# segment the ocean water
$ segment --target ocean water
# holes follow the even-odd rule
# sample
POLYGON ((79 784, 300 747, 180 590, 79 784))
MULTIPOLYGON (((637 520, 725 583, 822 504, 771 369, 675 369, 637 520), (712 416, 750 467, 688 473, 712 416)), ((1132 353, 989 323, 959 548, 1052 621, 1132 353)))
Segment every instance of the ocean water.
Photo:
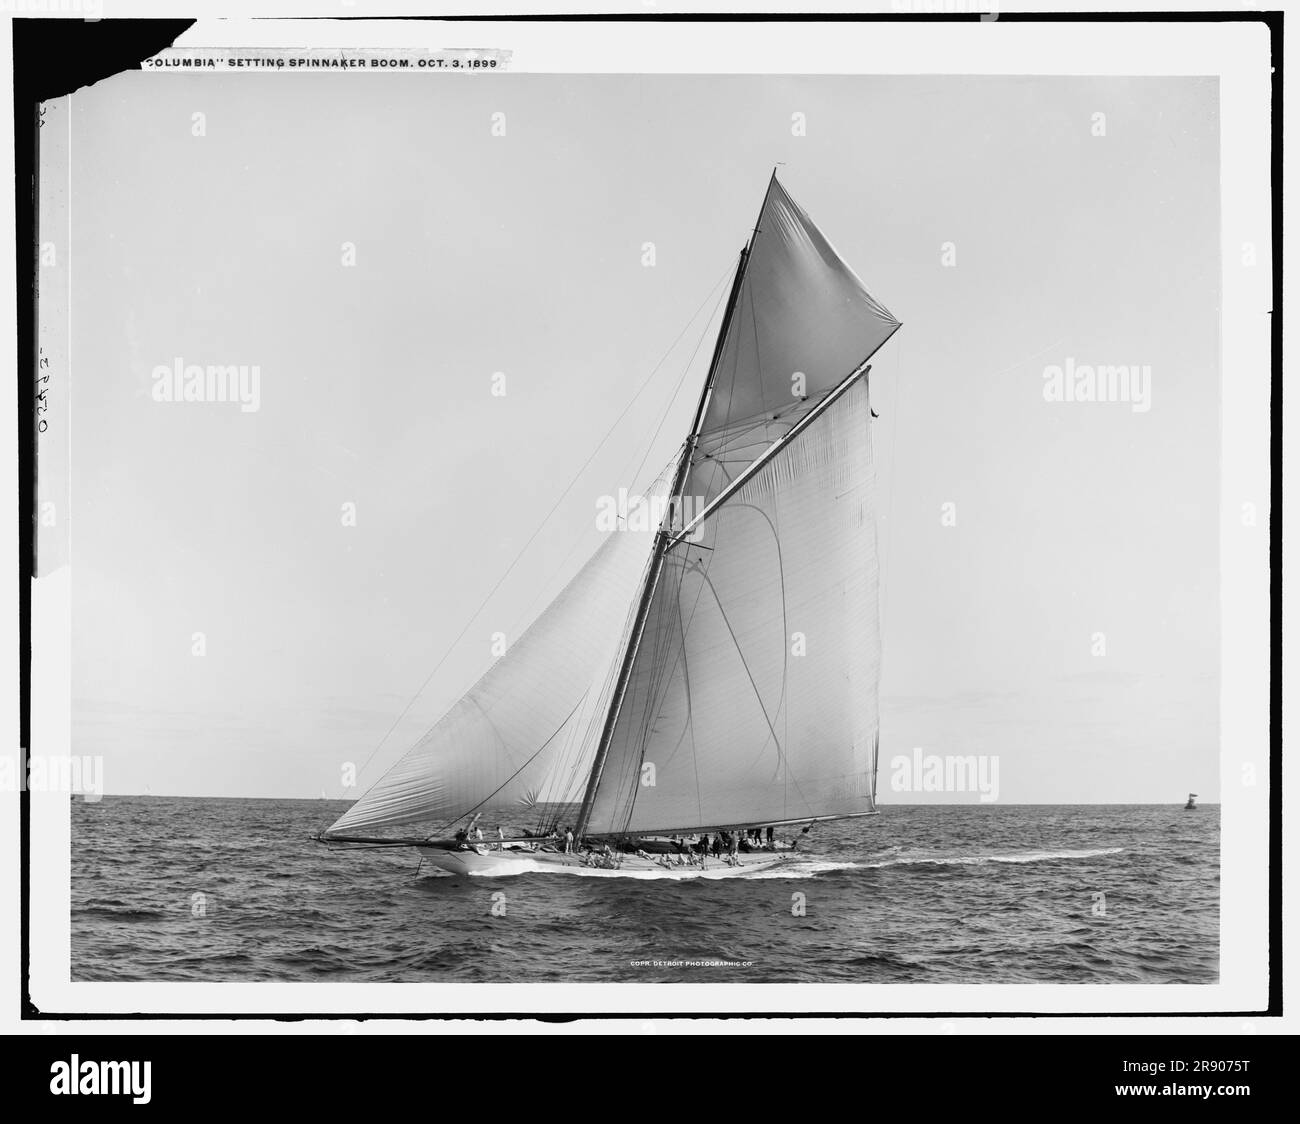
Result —
POLYGON ((429 871, 412 851, 328 849, 309 838, 347 809, 347 801, 110 797, 72 805, 72 979, 79 981, 269 981, 502 982, 1215 983, 1219 974, 1219 811, 1216 805, 1185 813, 1180 806, 892 806, 876 817, 817 825, 800 845, 800 858, 781 869, 718 880, 587 878, 552 873, 466 879, 429 871))

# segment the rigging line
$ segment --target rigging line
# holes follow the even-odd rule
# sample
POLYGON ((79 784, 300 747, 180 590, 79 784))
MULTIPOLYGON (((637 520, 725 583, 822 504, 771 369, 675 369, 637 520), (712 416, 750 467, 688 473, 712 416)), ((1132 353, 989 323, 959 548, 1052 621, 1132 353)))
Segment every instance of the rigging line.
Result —
POLYGON ((759 401, 763 416, 766 417, 768 410, 763 391, 764 391, 759 338, 757 328, 758 319, 754 303, 753 290, 751 286, 748 294, 751 314, 752 328, 755 349, 754 358, 756 377, 755 381, 759 394, 759 401))
MULTIPOLYGON (((783 554, 781 549, 779 525, 780 489, 773 486, 771 498, 772 506, 772 517, 768 524, 772 527, 777 553, 782 603, 783 646, 782 683, 780 699, 778 703, 778 714, 782 717, 784 743, 789 745, 789 708, 787 704, 791 652, 783 554)), ((778 763, 784 767, 783 802, 783 815, 787 812, 790 771, 787 755, 781 751, 778 763)), ((761 393, 761 358, 758 353, 759 349, 757 331, 755 326, 756 365, 760 368, 760 397, 761 393)), ((777 421, 782 411, 778 410, 772 421, 777 421)), ((755 510, 764 515, 761 509, 755 506, 755 510)))
MULTIPOLYGON (((586 763, 581 780, 576 776, 570 778, 574 788, 566 791, 574 791, 577 799, 581 800, 585 789, 586 775, 590 770, 590 761, 585 761, 587 748, 598 736, 597 728, 594 723, 589 725, 586 735, 583 740, 581 759, 575 763, 575 774, 579 764, 586 763)), ((600 694, 597 699, 598 705, 596 713, 603 714, 607 712, 617 673, 616 661, 607 670, 600 694)), ((622 650, 630 633, 630 624, 626 620, 620 635, 618 649, 622 650)))
POLYGON ((787 438, 794 428, 802 422, 804 418, 820 405, 823 396, 819 395, 813 402, 813 406, 795 418, 759 418, 744 432, 736 432, 734 443, 719 445, 714 453, 710 454, 707 459, 720 465, 739 464, 747 466, 787 438), (779 426, 784 426, 784 432, 780 431, 779 426))
MULTIPOLYGON (((639 733, 641 748, 637 760, 643 762, 651 727, 659 709, 663 706, 665 697, 659 693, 659 684, 665 681, 670 682, 676 673, 679 660, 684 660, 686 639, 704 588, 703 580, 697 586, 691 609, 682 628, 680 647, 674 651, 672 664, 660 665, 657 658, 660 646, 656 640, 655 661, 652 665, 651 683, 647 686, 647 719, 639 733)), ((686 542, 686 556, 679 565, 674 562, 675 570, 671 593, 665 593, 665 597, 671 596, 679 605, 679 619, 682 587, 690 562, 689 549, 693 544, 686 542)), ((625 799, 624 831, 631 819, 639 789, 634 785, 625 799)), ((692 565, 706 581, 708 569, 715 556, 711 551, 703 560, 696 560, 692 565)), ((619 783, 624 783, 627 771, 625 767, 619 783)))
MULTIPOLYGON (((525 622, 531 622, 535 608, 556 578, 567 566, 570 559, 586 537, 589 525, 585 523, 570 546, 564 558, 539 588, 538 593, 525 611, 518 616, 512 626, 510 635, 514 636, 521 635, 521 625, 525 622)), ((668 465, 651 484, 649 491, 653 492, 659 481, 666 474, 668 465)))
MULTIPOLYGON (((620 660, 619 676, 609 712, 606 716, 587 788, 579 815, 579 835, 587 831, 610 749, 610 742, 618 722, 629 678, 635 662, 646 620, 662 570, 665 548, 664 520, 661 524, 638 602, 628 645, 620 660)), ((730 329, 732 316, 736 312, 745 277, 745 271, 754 239, 752 238, 740 254, 714 352, 698 405, 674 475, 671 492, 678 493, 687 479, 714 391, 716 377, 730 329)))
POLYGON ((787 425, 784 432, 776 432, 775 423, 769 423, 762 433, 754 434, 744 441, 733 444, 724 450, 714 453, 710 459, 719 463, 736 464, 746 464, 755 459, 788 434, 789 430, 793 426, 787 425))
MULTIPOLYGON (((715 556, 712 550, 701 559, 691 560, 689 551, 700 544, 682 540, 685 556, 680 563, 674 562, 674 574, 664 585, 666 599, 670 596, 677 604, 681 644, 671 644, 671 637, 664 639, 662 624, 658 617, 646 692, 645 715, 637 734, 641 751, 637 755, 628 754, 616 783, 620 787, 628 781, 630 769, 643 763, 652 727, 667 697, 660 688, 673 681, 679 664, 684 664, 686 657, 686 641, 708 579, 707 574, 715 556), (692 571, 698 572, 701 579, 697 584, 693 602, 684 622, 681 621, 682 588, 686 574, 692 571), (670 657, 659 658, 666 647, 670 657)), ((633 783, 623 800, 623 833, 627 833, 640 787, 633 783)), ((665 566, 669 565, 668 558, 676 548, 676 544, 665 554, 665 566)), ((698 778, 698 763, 692 742, 692 752, 698 778)))
MULTIPOLYGON (((754 319, 754 332, 757 339, 757 318, 754 310, 752 285, 746 293, 738 293, 736 306, 737 318, 734 337, 737 341, 725 412, 721 415, 724 419, 722 426, 713 428, 725 428, 733 422, 731 415, 740 357, 739 335, 742 328, 741 320, 744 310, 743 296, 748 295, 751 315, 754 319)), ((777 182, 774 169, 763 198, 755 226, 752 231, 746 249, 746 255, 751 258, 753 253, 771 192, 773 184, 777 182)), ((762 400, 762 387, 759 383, 760 403, 762 400)), ((700 418, 702 432, 705 420, 700 418)), ((725 348, 727 341, 723 340, 721 345, 725 348)))
MULTIPOLYGON (((888 602, 886 597, 891 567, 890 557, 895 536, 894 515, 894 502, 897 490, 896 460, 895 456, 897 424, 901 404, 902 378, 902 341, 900 340, 895 351, 895 398, 893 403, 889 454, 890 472, 890 489, 887 520, 888 537, 885 545, 884 564, 880 580, 879 613, 881 646, 882 652, 888 602)), ((875 450, 872 446, 872 468, 875 475, 875 450)), ((869 435, 871 424, 869 409, 867 424, 869 435)), ((868 380, 868 401, 870 404, 870 384, 868 380)))
MULTIPOLYGON (((773 499, 774 514, 771 518, 759 505, 737 502, 733 510, 750 509, 765 521, 771 531, 777 556, 777 571, 781 593, 783 644, 782 686, 776 708, 778 712, 783 711, 788 686, 789 664, 787 642, 789 638, 788 621, 788 610, 786 601, 784 563, 779 533, 779 519, 775 518, 776 496, 774 492, 773 499)), ((708 586, 739 655, 748 673, 749 669, 714 584, 705 576, 704 581, 708 586)), ((781 741, 777 739, 773 725, 769 718, 768 722, 777 749, 779 764, 786 766, 788 773, 788 765, 781 741)), ((758 701, 766 716, 766 709, 760 696, 758 701)), ((754 686, 751 674, 750 681, 754 686)), ((788 732, 788 716, 786 726, 788 732)))
MULTIPOLYGON (((708 334, 708 328, 725 296, 725 286, 720 287, 730 271, 729 269, 714 286, 688 322, 687 327, 694 322, 700 311, 714 291, 718 291, 718 296, 709 317, 706 321, 694 348, 684 367, 676 385, 659 415, 659 420, 642 457, 635 470, 629 479, 629 487, 634 488, 643 470, 660 432, 675 402, 687 375, 704 340, 708 334)), ((587 527, 585 525, 569 549, 560 565, 551 575, 542 589, 543 592, 567 564, 571 556, 586 536, 587 527)), ((519 623, 528 619, 542 595, 540 591, 538 596, 534 598, 525 613, 520 616, 516 622, 512 634, 517 634, 519 623)), ((661 477, 666 474, 674 462, 674 457, 659 475, 661 477)), ((652 484, 651 491, 658 482, 658 476, 652 484)), ((679 334, 678 340, 684 335, 685 329, 679 334)), ((674 341, 673 348, 678 342, 674 341)))
MULTIPOLYGON (((559 794, 565 798, 551 803, 568 804, 567 796, 575 774, 580 766, 584 754, 585 738, 581 720, 570 729, 555 764, 549 769, 541 787, 550 786, 554 795, 556 785, 560 783, 560 778, 567 773, 568 779, 559 787, 559 794)), ((597 685, 593 679, 584 693, 579 705, 584 705, 597 685)))
MULTIPOLYGON (((735 387, 739 366, 739 345, 737 345, 733 359, 733 363, 730 380, 728 386, 728 394, 726 410, 723 415, 724 421, 721 428, 725 428, 731 424, 731 413, 735 387)), ((737 315, 743 317, 743 306, 737 301, 737 315)), ((738 322, 736 328, 738 333, 740 326, 738 322)), ((702 424, 705 419, 701 419, 702 424)))
MULTIPOLYGON (((649 708, 656 688, 654 674, 657 663, 660 630, 657 613, 655 619, 655 631, 647 644, 646 639, 650 623, 647 619, 640 635, 638 656, 640 651, 650 652, 650 681, 646 686, 646 698, 645 707, 649 708)), ((619 724, 610 734, 611 743, 616 731, 623 723, 622 715, 637 713, 640 685, 629 681, 620 704, 619 724)), ((637 765, 631 753, 619 755, 619 774, 611 778, 612 792, 622 793, 630 770, 637 765)), ((631 643, 636 631, 636 621, 634 617, 626 624, 621 646, 625 647, 631 643)), ((628 736, 639 739, 637 743, 643 745, 648 729, 647 723, 653 721, 653 715, 648 715, 640 732, 628 736)), ((636 788, 634 784, 629 795, 625 799, 628 819, 635 799, 636 788)), ((611 821, 616 820, 619 815, 617 798, 611 813, 611 821)), ((611 700, 617 696, 617 681, 611 680, 611 700)), ((661 570, 659 581, 667 581, 672 579, 661 570)), ((654 560, 647 563, 647 573, 653 569, 654 560)), ((627 824, 626 820, 619 832, 625 831, 627 824)))
POLYGON ((718 449, 726 449, 743 440, 761 440, 773 422, 793 425, 804 414, 816 406, 829 390, 802 397, 795 402, 772 413, 763 412, 734 422, 724 430, 713 431, 723 437, 717 444, 718 449))
POLYGON ((662 366, 718 287, 724 283, 731 270, 730 266, 713 285, 690 318, 641 384, 595 448, 568 484, 494 585, 488 592, 434 667, 371 752, 359 773, 363 773, 386 742, 414 705, 455 648, 468 632, 485 607, 520 561, 525 553, 600 451, 662 366))
MULTIPOLYGON (((554 762, 550 766, 535 790, 538 799, 534 802, 540 814, 542 807, 541 794, 549 789, 550 798, 545 802, 552 807, 547 814, 555 817, 554 826, 558 828, 560 820, 570 802, 568 796, 574 773, 582 760, 582 716, 577 721, 571 723, 554 762), (560 779, 568 769, 569 780, 561 784, 560 779)), ((594 687, 592 682, 584 692, 574 713, 584 707, 594 687)))
MULTIPOLYGON (((623 696, 619 719, 621 725, 623 715, 640 715, 628 721, 638 723, 634 744, 641 746, 639 754, 629 753, 620 756, 618 776, 612 779, 614 793, 627 791, 622 806, 627 811, 619 812, 617 802, 610 822, 616 821, 621 815, 623 821, 618 833, 625 835, 639 789, 636 779, 644 759, 645 745, 656 716, 654 700, 658 687, 657 672, 661 665, 659 655, 663 640, 661 615, 657 610, 660 603, 657 597, 647 611, 653 614, 653 623, 648 616, 642 628, 638 653, 647 652, 649 671, 645 685, 645 703, 641 704, 641 684, 629 680, 623 696)), ((663 569, 660 574, 661 589, 673 578, 663 569)))
POLYGON ((721 492, 685 527, 673 537, 673 543, 683 540, 725 503, 735 491, 748 482, 794 440, 801 431, 817 422, 827 409, 855 383, 872 369, 865 358, 854 370, 839 383, 832 393, 818 403, 817 407, 802 416, 783 438, 774 443, 739 474, 733 483, 721 492))
MULTIPOLYGON (((620 672, 619 662, 615 661, 611 666, 607 674, 601 698, 601 713, 608 713, 612 698, 617 694, 617 682, 620 672)), ((630 607, 619 641, 619 651, 625 651, 636 631, 636 611, 630 607)), ((628 766, 628 760, 622 760, 621 772, 614 782, 614 792, 621 792, 628 766)), ((654 563, 653 558, 648 560, 642 574, 642 584, 647 580, 646 575, 653 569, 654 563)), ((598 754, 600 741, 604 734, 603 730, 597 731, 593 728, 592 733, 596 741, 598 754)), ((616 808, 611 817, 616 818, 618 813, 616 808)), ((624 695, 623 704, 626 705, 628 695, 624 695)), ((635 690, 630 685, 627 690, 635 690)), ((613 731, 609 734, 612 740, 613 731)))
MULTIPOLYGON (((737 503, 736 508, 749 508, 759 514, 767 523, 772 532, 777 553, 782 605, 783 653, 782 686, 776 709, 782 714, 788 743, 788 710, 785 706, 789 672, 788 649, 785 645, 789 638, 788 619, 788 608, 786 603, 784 567, 779 534, 779 520, 775 513, 776 500, 774 496, 774 516, 770 520, 761 507, 754 504, 737 503)), ((696 560, 692 568, 700 574, 701 580, 690 615, 692 622, 699 604, 699 600, 706 584, 712 594, 743 663, 744 657, 716 590, 707 573, 708 565, 701 565, 701 560, 696 560)), ((777 750, 779 764, 785 768, 789 777, 789 766, 787 757, 769 719, 768 724, 773 733, 773 740, 777 750)), ((685 665, 685 638, 689 624, 682 624, 682 661, 685 665)), ((710 564, 715 555, 711 554, 707 557, 710 564)), ((767 716, 760 697, 759 704, 767 716)), ((747 674, 749 669, 745 663, 747 674)), ((750 680, 753 686, 752 674, 750 680)), ((686 571, 684 566, 683 577, 686 571)))
POLYGON ((787 419, 764 417, 743 432, 736 433, 714 446, 707 458, 713 460, 725 460, 748 455, 753 456, 753 450, 763 451, 778 439, 771 436, 771 431, 781 424, 791 426, 795 423, 787 419))
MULTIPOLYGON (((753 678, 751 670, 732 627, 729 618, 711 581, 705 576, 704 581, 708 585, 723 621, 726 626, 742 665, 745 669, 757 702, 768 726, 780 761, 789 769, 787 756, 769 717, 760 692, 753 678)), ((808 803, 796 778, 791 773, 790 777, 802 801, 808 803)))
POLYGON ((491 793, 465 812, 437 828, 439 832, 447 830, 454 824, 482 808, 499 792, 534 761, 549 745, 559 733, 564 728, 585 699, 585 694, 569 714, 538 749, 534 754, 530 757, 491 793))
MULTIPOLYGON (((654 431, 636 468, 629 478, 630 485, 634 487, 642 472, 687 375, 707 335, 708 324, 712 322, 723 300, 724 293, 719 291, 719 296, 690 356, 687 361, 669 399, 660 415, 654 431)), ((652 487, 658 484, 660 480, 668 476, 681 454, 676 452, 654 480, 652 487)))
MULTIPOLYGON (((699 772, 698 747, 694 730, 693 703, 690 686, 689 657, 687 652, 685 623, 682 618, 681 587, 682 581, 688 571, 684 564, 673 598, 676 609, 678 631, 675 646, 678 651, 678 656, 682 670, 683 691, 685 696, 686 720, 678 745, 674 748, 673 757, 683 740, 689 735, 691 758, 696 785, 697 809, 697 818, 702 824, 704 820, 699 772)), ((644 757, 644 743, 642 754, 644 757)))
POLYGON ((796 424, 797 418, 790 420, 789 415, 806 408, 813 409, 824 396, 832 392, 833 388, 807 396, 778 411, 774 417, 765 412, 746 419, 741 419, 721 429, 711 432, 722 438, 715 447, 714 457, 747 446, 736 443, 746 439, 748 444, 770 441, 766 436, 766 430, 772 421, 790 425, 796 424))
MULTIPOLYGON (((664 421, 666 421, 668 416, 668 412, 680 391, 682 383, 685 379, 693 363, 707 331, 695 343, 695 348, 681 373, 681 377, 677 381, 677 386, 673 388, 672 396, 668 400, 668 405, 664 409, 663 413, 659 417, 659 424, 655 426, 654 434, 651 436, 649 444, 646 444, 646 449, 641 458, 641 463, 637 465, 636 471, 632 475, 632 480, 633 486, 641 475, 642 470, 645 466, 646 460, 649 460, 651 450, 653 450, 655 441, 659 436, 659 430, 663 428, 664 421)), ((710 315, 710 323, 718 310, 718 304, 722 299, 722 295, 719 294, 718 303, 714 303, 714 311, 710 315)), ((655 484, 666 474, 667 468, 655 478, 655 484)), ((669 466, 676 462, 677 457, 673 457, 673 461, 669 461, 669 466)), ((673 496, 669 496, 669 502, 671 502, 673 496)), ((682 521, 685 521, 685 516, 682 516, 682 521)), ((642 746, 646 744, 642 740, 642 746)))
POLYGON ((679 643, 681 651, 682 678, 685 697, 686 721, 682 736, 684 738, 689 734, 691 753, 697 792, 697 816, 703 822, 704 816, 702 802, 699 772, 697 744, 694 731, 693 704, 690 687, 689 659, 686 649, 686 640, 681 617, 681 598, 674 598, 676 604, 679 630, 679 643))
MULTIPOLYGON (((680 603, 680 592, 685 570, 674 563, 672 572, 668 573, 669 559, 665 556, 661 588, 664 592, 662 601, 657 598, 653 632, 648 660, 649 672, 644 687, 644 704, 634 737, 639 752, 625 754, 615 785, 615 792, 625 791, 620 810, 613 817, 623 819, 619 834, 626 835, 640 791, 638 780, 654 725, 659 719, 680 661, 685 659, 684 633, 681 645, 675 644, 671 620, 665 621, 663 606, 670 600, 680 603)), ((683 679, 687 695, 689 712, 689 684, 683 679)))
MULTIPOLYGON (((779 529, 779 492, 773 491, 773 519, 771 523, 778 554, 778 565, 781 581, 783 621, 783 666, 781 699, 778 705, 784 719, 783 728, 788 744, 788 708, 784 705, 788 684, 789 662, 789 637, 783 561, 781 557, 779 529)), ((753 303, 753 292, 751 288, 750 302, 754 323, 755 366, 758 373, 758 385, 764 421, 763 436, 767 437, 768 431, 766 424, 767 409, 764 397, 761 361, 761 352, 757 328, 757 317, 753 303)), ((788 760, 782 748, 778 745, 779 762, 785 767, 788 788, 789 769, 788 760)), ((783 411, 779 409, 772 421, 777 421, 783 411)), ((724 475, 728 477, 728 486, 732 481, 724 466, 724 475)), ((787 801, 783 790, 783 812, 787 801)))
MULTIPOLYGON (((668 402, 660 416, 659 421, 634 474, 631 479, 633 485, 638 479, 652 450, 664 423, 691 367, 707 334, 708 323, 712 322, 723 299, 721 290, 704 330, 701 334, 690 357, 687 362, 668 402)), ((677 458, 675 457, 668 463, 673 464, 677 458)))
MULTIPOLYGON (((567 806, 581 801, 585 790, 587 775, 590 771, 592 755, 588 752, 598 732, 593 720, 589 721, 582 737, 577 743, 564 793, 563 803, 567 806)), ((601 682, 593 714, 606 713, 617 670, 616 664, 611 664, 601 682)), ((618 647, 620 651, 626 642, 630 626, 626 619, 620 635, 618 647)))
MULTIPOLYGON (((696 598, 691 610, 689 621, 693 621, 704 589, 707 585, 732 638, 733 643, 755 691, 757 700, 771 731, 780 763, 785 766, 787 783, 793 782, 800 799, 807 804, 808 802, 797 779, 790 769, 788 759, 767 715, 750 670, 713 583, 708 577, 708 568, 714 558, 711 554, 702 566, 697 560, 694 568, 700 573, 701 581, 696 592, 696 598)), ((783 562, 779 562, 779 571, 781 576, 783 615, 783 627, 788 635, 784 589, 784 569, 783 562)), ((783 673, 782 698, 777 708, 782 707, 787 687, 788 659, 783 673)), ((779 558, 781 553, 779 539, 775 527, 773 527, 779 558)), ((683 630, 683 652, 685 647, 685 633, 690 627, 689 622, 683 630)), ((761 509, 753 505, 742 505, 752 507, 766 518, 761 509)), ((783 797, 783 811, 788 803, 788 798, 783 797)), ((786 727, 788 736, 788 712, 786 718, 786 727)))
MULTIPOLYGON (((581 719, 570 730, 555 760, 536 790, 539 798, 535 803, 538 815, 538 829, 544 832, 558 827, 562 818, 568 814, 574 777, 582 761, 585 739, 581 736, 581 719), (540 795, 548 786, 551 790, 550 799, 545 802, 550 808, 543 809, 540 795), (559 780, 567 771, 568 779, 561 784, 559 780)), ((574 711, 584 706, 595 684, 590 683, 574 711)))

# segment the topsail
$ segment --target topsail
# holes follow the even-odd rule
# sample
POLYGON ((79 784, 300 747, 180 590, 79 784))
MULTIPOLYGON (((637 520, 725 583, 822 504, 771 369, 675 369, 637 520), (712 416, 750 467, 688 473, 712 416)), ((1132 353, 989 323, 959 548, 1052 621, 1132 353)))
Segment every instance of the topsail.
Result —
POLYGON ((799 821, 867 813, 874 808, 879 725, 877 704, 880 658, 876 529, 867 360, 899 326, 772 175, 751 243, 741 257, 695 420, 669 482, 661 480, 657 497, 675 495, 655 535, 616 531, 521 639, 437 725, 330 829, 334 833, 418 823, 434 834, 478 812, 523 800, 582 801, 577 833, 613 837, 799 821))
POLYGON ((900 326, 896 318, 879 303, 773 175, 760 214, 730 323, 723 339, 684 494, 710 500, 827 394, 855 372, 900 326))

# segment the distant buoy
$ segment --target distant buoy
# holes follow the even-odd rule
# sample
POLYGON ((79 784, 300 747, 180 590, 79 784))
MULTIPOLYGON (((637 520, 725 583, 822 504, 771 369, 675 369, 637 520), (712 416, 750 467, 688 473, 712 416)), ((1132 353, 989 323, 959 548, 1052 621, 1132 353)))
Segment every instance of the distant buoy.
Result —
POLYGON ((1184 810, 1199 810, 1197 805, 1195 804, 1195 800, 1198 794, 1193 793, 1189 793, 1187 802, 1184 806, 1184 810))

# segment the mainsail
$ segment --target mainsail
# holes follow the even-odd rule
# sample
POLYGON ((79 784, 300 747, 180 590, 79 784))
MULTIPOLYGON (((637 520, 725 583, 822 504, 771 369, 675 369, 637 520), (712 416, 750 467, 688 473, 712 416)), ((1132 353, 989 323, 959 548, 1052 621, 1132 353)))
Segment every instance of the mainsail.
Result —
POLYGON ((784 822, 864 812, 873 808, 879 662, 876 546, 867 382, 860 377, 667 550, 586 827, 595 835, 784 822))
POLYGON ((331 828, 331 833, 415 823, 449 825, 475 812, 521 799, 583 800, 577 833, 609 835, 757 825, 861 814, 874 808, 878 726, 879 640, 875 514, 867 361, 900 324, 867 290, 773 175, 750 243, 742 253, 696 417, 667 491, 676 498, 653 538, 617 531, 521 639, 417 745, 331 828))

